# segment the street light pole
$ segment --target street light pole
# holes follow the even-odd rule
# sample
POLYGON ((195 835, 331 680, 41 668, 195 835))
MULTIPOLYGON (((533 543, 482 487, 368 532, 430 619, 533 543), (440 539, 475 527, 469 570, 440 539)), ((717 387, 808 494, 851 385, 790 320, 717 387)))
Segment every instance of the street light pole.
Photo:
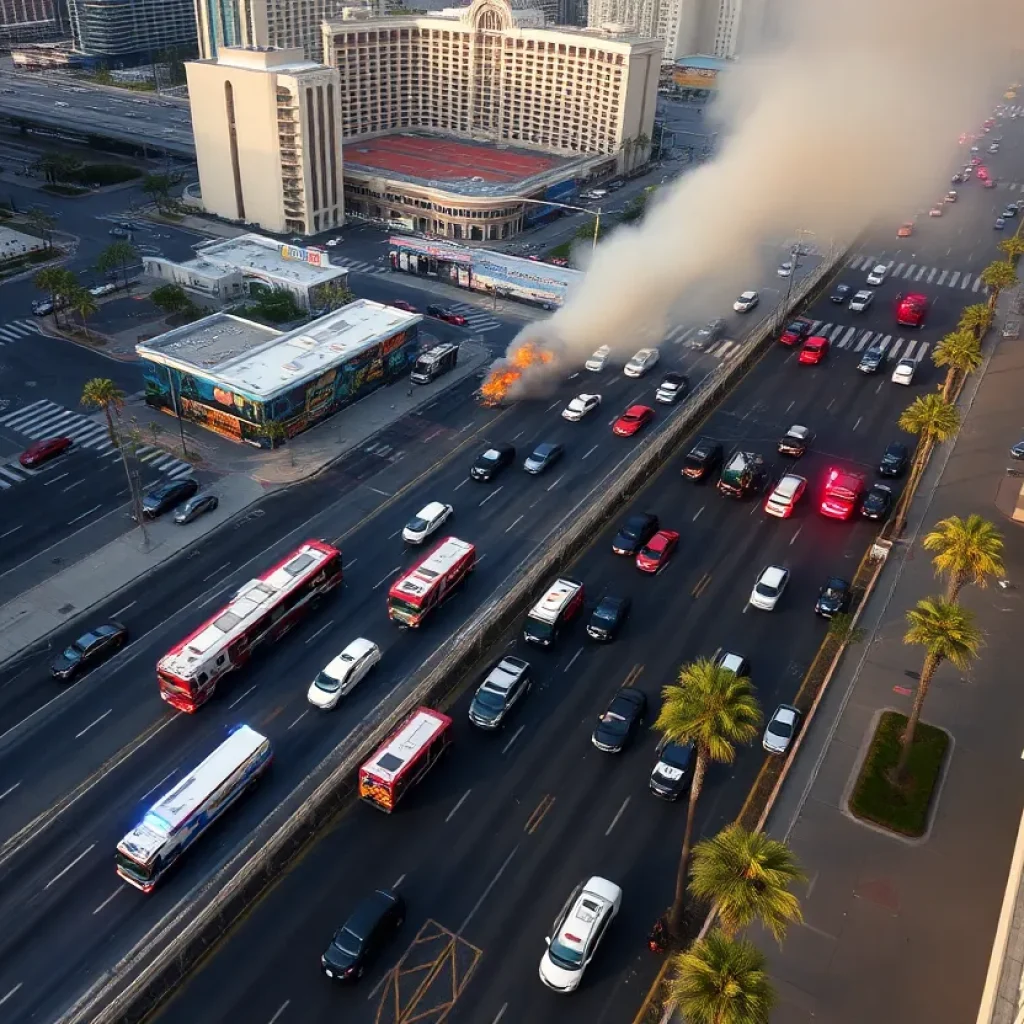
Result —
POLYGON ((594 210, 581 206, 544 200, 538 200, 522 196, 512 196, 508 199, 527 204, 532 204, 584 213, 595 218, 595 224, 593 238, 593 246, 595 250, 599 240, 600 222, 602 211, 601 206, 594 210))

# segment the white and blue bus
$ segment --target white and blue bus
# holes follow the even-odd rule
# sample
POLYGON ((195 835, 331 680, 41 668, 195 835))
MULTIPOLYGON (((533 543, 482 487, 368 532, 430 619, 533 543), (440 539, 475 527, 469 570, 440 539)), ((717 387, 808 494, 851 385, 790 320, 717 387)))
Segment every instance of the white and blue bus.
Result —
POLYGON ((116 849, 116 871, 121 878, 145 892, 151 892, 162 875, 206 828, 254 784, 272 762, 271 741, 249 727, 242 725, 235 728, 222 744, 148 810, 141 823, 125 836, 116 849))

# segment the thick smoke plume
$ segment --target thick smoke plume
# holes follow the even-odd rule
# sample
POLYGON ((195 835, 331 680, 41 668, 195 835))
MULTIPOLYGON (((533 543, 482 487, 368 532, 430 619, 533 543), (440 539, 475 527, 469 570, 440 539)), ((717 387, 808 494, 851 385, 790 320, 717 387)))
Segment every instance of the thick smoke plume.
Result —
POLYGON ((578 365, 604 343, 620 356, 661 340, 667 328, 679 323, 699 324, 720 313, 778 257, 779 245, 802 238, 824 251, 848 242, 873 221, 893 228, 917 216, 945 194, 956 159, 960 132, 976 130, 1015 75, 1024 75, 1024 0, 809 0, 788 0, 781 42, 772 50, 743 58, 724 75, 715 109, 723 142, 715 159, 661 189, 639 226, 619 228, 595 251, 580 285, 556 314, 523 330, 510 347, 509 358, 528 343, 553 353, 553 360, 526 373, 513 393, 529 392, 554 370, 578 365))

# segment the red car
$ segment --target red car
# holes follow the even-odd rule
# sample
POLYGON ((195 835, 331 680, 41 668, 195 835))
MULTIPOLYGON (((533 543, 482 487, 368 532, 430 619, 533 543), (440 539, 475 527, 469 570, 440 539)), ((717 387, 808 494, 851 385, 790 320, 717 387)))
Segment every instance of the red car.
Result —
POLYGON ((71 447, 73 443, 72 439, 67 437, 55 437, 34 442, 19 457, 20 464, 24 467, 31 468, 46 462, 62 453, 71 447))
POLYGON ((780 343, 788 346, 792 346, 801 342, 809 336, 813 325, 812 321, 805 318, 798 318, 787 326, 779 338, 780 343))
POLYGON ((901 294, 897 296, 897 323, 901 326, 915 327, 920 328, 924 326, 928 305, 927 297, 917 292, 905 295, 901 294))
POLYGON ((428 316, 435 318, 456 326, 466 326, 468 322, 466 317, 448 308, 437 305, 429 305, 426 311, 428 316))
POLYGON ((806 365, 816 365, 822 362, 829 350, 829 339, 821 336, 815 336, 807 339, 800 351, 798 358, 798 363, 806 365))
POLYGON ((641 405, 635 405, 628 408, 616 421, 613 427, 613 434, 624 437, 633 436, 653 418, 654 414, 653 410, 649 407, 641 405))
POLYGON ((418 311, 415 306, 408 302, 403 300, 394 300, 389 303, 392 307, 411 313, 417 313, 418 311))
POLYGON ((668 563, 678 543, 679 537, 678 532, 667 530, 659 530, 636 556, 636 565, 639 570, 649 573, 657 573, 668 563))

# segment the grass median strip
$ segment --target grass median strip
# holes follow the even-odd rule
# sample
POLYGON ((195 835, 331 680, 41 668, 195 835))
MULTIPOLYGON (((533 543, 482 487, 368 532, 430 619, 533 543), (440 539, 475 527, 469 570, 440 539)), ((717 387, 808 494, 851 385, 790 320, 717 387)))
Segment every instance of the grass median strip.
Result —
POLYGON ((849 809, 855 816, 905 836, 917 838, 923 835, 927 827, 930 807, 941 776, 949 745, 949 736, 944 730, 922 723, 918 724, 907 768, 905 780, 897 785, 890 776, 899 758, 901 735, 908 719, 898 712, 885 712, 880 716, 876 730, 849 802, 849 809))

